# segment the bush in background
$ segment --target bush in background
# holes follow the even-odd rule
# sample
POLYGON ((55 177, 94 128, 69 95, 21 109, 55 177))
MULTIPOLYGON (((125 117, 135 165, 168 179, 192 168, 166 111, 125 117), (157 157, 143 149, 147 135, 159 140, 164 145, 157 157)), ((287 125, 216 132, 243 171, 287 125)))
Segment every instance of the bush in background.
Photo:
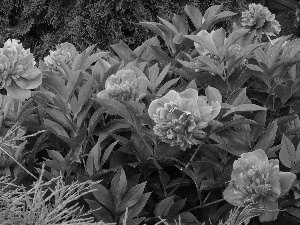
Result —
MULTIPOLYGON (((187 4, 193 5, 199 8, 203 12, 211 5, 220 3, 223 1, 205 0, 100 0, 88 0, 90 1, 77 0, 2 0, 0 4, 0 45, 9 38, 13 38, 21 40, 25 48, 30 48, 36 58, 42 58, 48 54, 50 49, 54 49, 57 43, 68 42, 73 43, 78 50, 82 51, 88 46, 97 43, 100 49, 107 50, 108 45, 119 42, 121 39, 132 48, 139 46, 142 42, 151 37, 152 33, 139 26, 135 26, 136 23, 143 21, 157 21, 157 16, 170 20, 174 13, 184 16, 183 6, 187 4)), ((247 1, 231 0, 224 3, 224 9, 236 12, 240 12, 242 7, 246 6, 247 1)))

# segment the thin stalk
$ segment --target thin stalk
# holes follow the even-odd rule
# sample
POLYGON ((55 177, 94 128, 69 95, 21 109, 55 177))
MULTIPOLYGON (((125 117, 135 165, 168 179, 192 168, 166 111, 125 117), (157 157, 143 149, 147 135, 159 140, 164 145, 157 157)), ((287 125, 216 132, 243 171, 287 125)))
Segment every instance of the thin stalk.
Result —
POLYGON ((22 167, 24 166, 20 163, 12 156, 3 148, 0 146, 0 150, 4 152, 6 154, 15 162, 25 171, 34 178, 38 180, 39 179, 35 176, 24 167, 22 167))
POLYGON ((180 180, 180 181, 168 195, 169 196, 173 195, 175 192, 177 190, 184 180, 186 176, 186 172, 191 163, 196 155, 200 149, 202 145, 203 144, 199 144, 198 148, 196 150, 192 156, 189 161, 186 165, 183 171, 182 170, 183 174, 180 180))
POLYGON ((223 201, 226 199, 220 199, 209 203, 198 206, 192 208, 187 210, 188 212, 193 210, 206 207, 223 201))
POLYGON ((166 187, 162 174, 161 169, 158 168, 158 172, 162 188, 163 192, 164 199, 165 198, 169 195, 167 195, 166 187))

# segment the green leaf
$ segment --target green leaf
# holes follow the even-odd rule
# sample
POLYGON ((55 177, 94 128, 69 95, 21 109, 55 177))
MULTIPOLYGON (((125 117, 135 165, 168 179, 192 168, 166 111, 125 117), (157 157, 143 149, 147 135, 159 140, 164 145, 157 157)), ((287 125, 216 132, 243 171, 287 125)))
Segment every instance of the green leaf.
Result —
POLYGON ((130 114, 124 105, 118 101, 113 99, 102 99, 96 98, 95 101, 96 102, 100 104, 103 107, 124 118, 128 120, 128 122, 132 123, 132 119, 130 114))
POLYGON ((292 187, 296 179, 296 175, 294 173, 288 172, 279 172, 280 184, 281 191, 280 196, 281 197, 288 193, 288 192, 292 187))
POLYGON ((175 26, 168 21, 162 18, 158 17, 159 20, 167 27, 175 33, 178 33, 178 31, 175 26))
POLYGON ((160 47, 155 46, 151 46, 150 48, 151 52, 155 55, 156 59, 163 65, 166 66, 172 62, 172 60, 166 53, 162 51, 160 47))
POLYGON ((89 121, 88 130, 88 134, 91 135, 92 135, 92 134, 94 130, 97 125, 98 121, 100 120, 102 115, 103 115, 103 110, 104 112, 103 108, 100 108, 96 110, 91 117, 89 121))
POLYGON ((72 77, 71 75, 68 79, 66 94, 66 100, 69 100, 72 95, 77 87, 78 87, 79 83, 81 83, 83 80, 83 73, 82 75, 81 71, 73 71, 72 77))
POLYGON ((123 169, 124 168, 120 168, 114 176, 111 182, 111 191, 113 196, 115 207, 116 205, 116 209, 118 208, 121 201, 125 192, 127 185, 127 181, 125 173, 123 169))
POLYGON ((267 63, 268 68, 271 68, 276 62, 278 57, 281 50, 281 48, 285 41, 289 39, 292 36, 286 36, 284 37, 280 37, 280 41, 279 39, 274 45, 269 45, 271 46, 267 49, 266 54, 268 57, 268 65, 267 63))
POLYGON ((158 96, 162 96, 170 87, 176 83, 177 83, 177 82, 180 78, 181 77, 177 78, 171 80, 167 82, 158 90, 157 94, 158 96))
POLYGON ((94 196, 100 204, 101 204, 107 208, 111 211, 114 212, 113 196, 112 195, 103 185, 99 184, 94 184, 93 186, 92 184, 92 189, 93 189, 97 190, 92 192, 94 196))
POLYGON ((77 107, 76 111, 73 112, 75 113, 74 117, 76 117, 81 110, 82 110, 83 106, 87 101, 87 100, 91 98, 91 95, 93 91, 93 88, 95 81, 93 78, 90 78, 80 89, 78 97, 77 107))
POLYGON ((59 98, 65 99, 66 93, 67 91, 65 86, 65 82, 62 78, 58 76, 53 74, 48 74, 50 75, 44 75, 43 77, 42 86, 45 86, 47 90, 48 90, 59 96, 61 97, 59 98))
POLYGON ((250 29, 240 29, 238 30, 237 30, 233 32, 225 39, 224 46, 224 51, 227 51, 231 45, 232 45, 238 40, 244 36, 249 30, 250 29))
POLYGON ((214 5, 210 7, 206 10, 206 11, 204 15, 204 17, 205 21, 203 25, 203 29, 208 29, 216 18, 218 13, 221 11, 222 7, 222 5, 214 5))
POLYGON ((141 212, 146 204, 151 194, 152 193, 147 193, 143 194, 137 203, 133 206, 129 208, 128 213, 128 217, 130 218, 134 218, 138 216, 141 212))
POLYGON ((223 51, 224 41, 226 36, 226 32, 225 29, 221 28, 216 30, 215 31, 212 37, 213 37, 213 41, 219 54, 217 55, 222 56, 223 56, 224 52, 223 51))
POLYGON ((94 63, 98 60, 102 58, 102 57, 107 55, 110 53, 108 52, 98 52, 100 53, 95 53, 87 57, 87 58, 84 63, 82 70, 86 70, 88 68, 94 63))
POLYGON ((96 172, 100 170, 99 164, 100 166, 100 160, 102 148, 101 149, 100 143, 101 141, 99 137, 98 140, 94 147, 91 150, 88 156, 85 167, 87 172, 90 176, 94 174, 94 167, 96 170, 96 172))
POLYGON ((223 117, 225 117, 230 114, 236 112, 243 112, 254 111, 263 110, 267 110, 266 108, 253 104, 241 104, 243 105, 239 105, 235 107, 234 107, 224 114, 223 117))
POLYGON ((300 142, 299 142, 297 147, 296 154, 296 161, 300 161, 300 142))
POLYGON ((281 144, 281 149, 279 153, 279 158, 280 160, 286 167, 291 168, 295 163, 296 155, 295 148, 292 142, 283 134, 281 144))
MULTIPOLYGON (((181 224, 186 223, 191 223, 191 224, 195 223, 200 225, 199 221, 197 219, 192 213, 188 212, 183 212, 178 215, 178 219, 177 219, 178 221, 180 217, 180 221, 183 223, 181 224)), ((201 223, 203 225, 205 224, 203 222, 203 224, 201 223)))
POLYGON ((100 128, 102 129, 94 133, 94 135, 101 137, 106 137, 110 135, 112 133, 118 130, 123 129, 129 129, 131 126, 126 120, 122 119, 115 119, 110 121, 104 126, 100 128))
POLYGON ((55 120, 55 122, 57 122, 61 125, 67 128, 71 131, 75 131, 75 127, 74 126, 67 116, 62 112, 58 110, 54 109, 46 108, 42 110, 55 120))
POLYGON ((96 46, 96 45, 97 44, 93 45, 84 50, 84 51, 77 56, 73 63, 72 68, 73 71, 79 70, 83 69, 85 63, 87 58, 88 58, 88 57, 93 51, 96 46))
POLYGON ((188 30, 189 28, 187 23, 184 17, 180 16, 176 14, 175 13, 172 19, 172 22, 175 27, 176 27, 177 31, 183 34, 184 35, 188 34, 188 30))
POLYGON ((138 58, 137 57, 134 52, 130 49, 128 45, 122 41, 121 41, 117 44, 115 44, 111 45, 112 49, 116 52, 119 57, 126 62, 131 62, 138 58))
POLYGON ((162 37, 164 36, 162 32, 157 26, 159 23, 153 22, 139 22, 138 25, 140 25, 152 31, 162 37))
POLYGON ((262 149, 265 151, 270 148, 273 144, 276 137, 277 129, 278 129, 277 120, 274 120, 273 122, 269 124, 267 128, 262 134, 259 138, 257 142, 257 143, 253 149, 255 150, 258 149, 262 149))
POLYGON ((247 97, 246 94, 246 88, 240 88, 235 90, 230 94, 230 95, 227 100, 226 103, 230 105, 235 107, 239 105, 241 105, 245 103, 247 97))
POLYGON ((53 133, 57 135, 59 135, 63 137, 69 138, 69 136, 62 126, 55 122, 48 119, 44 119, 44 126, 53 133))
POLYGON ((155 46, 159 48, 160 46, 159 40, 158 40, 156 36, 145 41, 142 45, 137 47, 134 51, 135 55, 145 61, 148 62, 155 59, 155 56, 150 49, 151 49, 151 46, 155 46))
POLYGON ((157 63, 155 64, 151 67, 149 69, 149 78, 151 86, 152 89, 155 90, 157 86, 156 83, 157 77, 158 79, 159 72, 159 68, 157 63))
POLYGON ((85 200, 88 204, 91 211, 91 212, 98 222, 99 221, 104 221, 108 223, 113 223, 114 221, 111 216, 110 212, 103 207, 102 206, 101 204, 96 201, 88 199, 85 199, 85 200))
POLYGON ((196 28, 197 29, 201 28, 202 26, 202 15, 199 9, 194 6, 190 5, 186 5, 184 8, 185 13, 186 13, 191 20, 194 25, 196 28))
POLYGON ((186 199, 183 199, 176 201, 171 207, 168 214, 168 217, 172 217, 179 213, 185 205, 186 201, 186 199))
POLYGON ((174 196, 171 196, 166 198, 156 205, 155 210, 154 208, 154 213, 156 217, 166 218, 171 207, 174 203, 174 196))
POLYGON ((201 46, 205 46, 205 50, 206 49, 211 53, 215 55, 219 56, 219 52, 217 51, 216 47, 213 42, 210 35, 209 34, 205 35, 205 33, 203 33, 204 34, 203 36, 193 35, 185 35, 186 38, 190 39, 195 42, 201 45, 201 46))
POLYGON ((224 20, 225 20, 230 17, 237 15, 238 14, 230 11, 224 11, 219 13, 216 16, 216 17, 210 26, 211 26, 224 20))
POLYGON ((251 126, 251 141, 252 143, 255 142, 262 133, 264 129, 264 126, 266 122, 267 111, 258 111, 254 119, 258 124, 254 125, 251 126))
POLYGON ((169 71, 170 67, 170 64, 168 64, 161 72, 157 78, 155 82, 155 88, 159 86, 160 85, 162 81, 165 77, 169 71))
POLYGON ((105 151, 102 158, 101 163, 101 167, 103 166, 109 157, 115 146, 118 142, 119 141, 116 141, 110 145, 105 151))
MULTIPOLYGON (((265 44, 263 43, 259 44, 251 44, 246 46, 242 48, 236 57, 236 59, 230 62, 230 63, 227 67, 227 72, 230 76, 234 71, 234 69, 242 63, 244 59, 245 59, 256 49, 263 46, 265 44)), ((262 70, 260 67, 253 65, 252 66, 252 69, 256 69, 256 71, 262 72, 262 70)), ((248 64, 245 65, 249 68, 251 68, 248 64)))
POLYGON ((47 152, 49 156, 50 157, 57 163, 59 163, 62 167, 66 168, 66 164, 65 160, 61 154, 57 151, 51 150, 47 150, 47 152))
POLYGON ((226 143, 227 144, 214 144, 213 146, 220 148, 236 156, 240 157, 241 154, 249 152, 247 151, 249 150, 242 147, 240 146, 242 145, 235 145, 237 146, 231 145, 230 145, 226 143))
POLYGON ((222 126, 217 127, 215 130, 215 132, 216 132, 227 129, 231 127, 239 126, 242 125, 247 124, 258 125, 256 121, 248 119, 242 118, 238 119, 237 119, 223 123, 222 126))
POLYGON ((118 211, 118 212, 122 212, 127 208, 131 207, 138 203, 142 196, 147 182, 146 182, 139 184, 134 187, 129 191, 126 193, 119 206, 118 211))

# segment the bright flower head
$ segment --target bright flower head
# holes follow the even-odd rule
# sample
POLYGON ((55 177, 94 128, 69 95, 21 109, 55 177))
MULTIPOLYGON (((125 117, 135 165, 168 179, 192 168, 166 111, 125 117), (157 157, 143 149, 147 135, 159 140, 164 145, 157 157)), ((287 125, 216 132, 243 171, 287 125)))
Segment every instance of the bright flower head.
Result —
POLYGON ((244 12, 242 12, 242 18, 241 25, 246 28, 253 29, 257 29, 257 30, 260 35, 264 33, 268 35, 273 35, 273 36, 277 34, 281 31, 281 27, 278 21, 275 20, 275 15, 270 12, 267 7, 265 7, 260 4, 254 4, 254 3, 249 5, 249 9, 244 12))
POLYGON ((179 145, 183 151, 184 150, 192 145, 200 143, 197 139, 205 136, 205 132, 201 129, 207 128, 209 122, 216 118, 220 111, 221 107, 220 103, 222 103, 222 97, 220 93, 217 89, 210 87, 205 89, 206 96, 198 96, 197 90, 193 89, 188 89, 180 93, 173 90, 169 91, 166 95, 159 99, 152 101, 149 107, 148 111, 150 118, 154 120, 156 124, 154 128, 154 132, 164 142, 168 143, 172 146, 179 145))
POLYGON ((29 49, 25 50, 18 40, 13 39, 9 39, 4 43, 4 47, 0 49, 0 88, 5 88, 7 91, 7 95, 17 99, 23 100, 30 97, 31 93, 30 89, 37 88, 42 82, 42 74, 40 70, 35 66, 36 63, 29 49))
POLYGON ((239 206, 243 204, 257 203, 257 207, 263 207, 267 210, 259 215, 260 222, 276 220, 279 212, 278 205, 278 198, 286 194, 290 189, 297 176, 290 172, 283 172, 279 171, 279 161, 275 159, 268 160, 267 156, 263 150, 259 149, 252 152, 241 154, 240 159, 236 160, 233 165, 233 169, 230 183, 224 192, 224 198, 230 203, 236 206, 239 206))
POLYGON ((121 101, 134 101, 138 99, 143 96, 146 92, 149 81, 146 77, 138 77, 136 73, 132 70, 131 69, 127 69, 125 70, 123 69, 112 75, 106 80, 105 85, 105 90, 102 91, 97 94, 97 98, 112 98, 121 101))
POLYGON ((70 67, 71 67, 75 59, 79 54, 74 45, 70 43, 66 42, 61 44, 57 46, 55 51, 50 50, 50 55, 49 55, 43 59, 47 67, 52 69, 56 69, 59 65, 60 67, 60 62, 63 62, 70 67))

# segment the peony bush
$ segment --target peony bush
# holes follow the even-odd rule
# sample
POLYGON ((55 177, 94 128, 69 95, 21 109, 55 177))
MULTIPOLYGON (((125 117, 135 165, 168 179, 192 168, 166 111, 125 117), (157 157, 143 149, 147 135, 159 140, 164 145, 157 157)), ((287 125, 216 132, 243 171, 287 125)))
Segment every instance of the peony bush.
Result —
POLYGON ((110 46, 111 51, 101 51, 95 43, 80 53, 72 43, 62 43, 37 65, 33 56, 18 40, 8 39, 0 50, 0 70, 1 88, 6 89, 7 95, 0 94, 0 222, 7 224, 134 224, 216 224, 221 225, 300 224, 300 194, 299 183, 300 163, 299 106, 300 80, 300 40, 291 36, 279 37, 280 26, 271 12, 264 6, 252 3, 229 29, 221 28, 219 23, 238 14, 223 9, 223 5, 212 5, 203 14, 196 6, 185 5, 183 15, 174 15, 171 21, 158 17, 158 22, 141 22, 136 24, 156 34, 134 50, 122 41, 110 46))

